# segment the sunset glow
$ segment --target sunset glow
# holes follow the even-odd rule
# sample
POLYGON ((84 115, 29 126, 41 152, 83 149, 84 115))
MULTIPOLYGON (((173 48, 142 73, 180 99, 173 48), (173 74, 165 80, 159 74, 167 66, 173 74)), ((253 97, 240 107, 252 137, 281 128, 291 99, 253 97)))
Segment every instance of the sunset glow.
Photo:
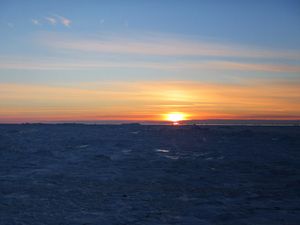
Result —
POLYGON ((176 123, 180 121, 185 120, 185 116, 186 118, 185 114, 177 112, 173 112, 175 113, 170 113, 166 115, 166 119, 169 121, 176 123))
POLYGON ((1 5, 0 44, 0 123, 82 121, 106 121, 111 120, 134 121, 169 121, 217 119, 256 120, 300 120, 300 47, 299 16, 296 12, 295 7, 283 1, 284 5, 267 4, 256 1, 247 4, 237 3, 214 3, 198 1, 187 3, 181 1, 153 3, 148 1, 129 3, 122 1, 115 3, 108 1, 94 1, 90 3, 58 4, 52 1, 41 1, 38 5, 33 1, 16 1, 6 1, 1 5))

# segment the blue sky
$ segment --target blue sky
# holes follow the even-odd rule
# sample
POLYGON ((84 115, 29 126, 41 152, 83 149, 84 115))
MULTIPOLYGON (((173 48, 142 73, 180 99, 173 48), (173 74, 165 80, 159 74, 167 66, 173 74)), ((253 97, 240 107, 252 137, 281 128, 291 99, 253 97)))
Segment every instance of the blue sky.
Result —
MULTIPOLYGON (((109 61, 114 60, 151 61, 168 61, 172 60, 195 61, 195 59, 204 60, 224 59, 224 55, 200 55, 180 54, 164 56, 157 54, 127 54, 115 52, 97 52, 91 51, 62 53, 61 49, 52 49, 40 39, 50 36, 72 40, 86 39, 86 41, 101 39, 119 39, 120 44, 137 40, 144 43, 149 41, 160 42, 162 38, 165 42, 177 40, 187 43, 191 41, 205 43, 228 46, 235 48, 256 49, 260 51, 285 52, 291 51, 298 55, 300 46, 300 4, 296 1, 254 1, 248 2, 232 1, 90 1, 2 1, 0 14, 1 28, 0 56, 14 58, 43 58, 52 57, 59 61, 63 58, 73 60, 81 56, 87 60, 96 61, 105 59, 109 61), (59 21, 64 18, 71 23, 67 27, 59 21), (55 24, 50 23, 52 18, 55 24)), ((241 57, 237 54, 233 57, 225 57, 228 61, 247 62, 263 62, 275 64, 298 64, 299 58, 294 59, 283 57, 241 57)), ((165 76, 169 78, 167 71, 161 71, 165 76)), ((194 78, 193 73, 190 78, 194 78)), ((135 70, 140 73, 139 69, 135 70)))
MULTIPOLYGON (((127 30, 143 32, 150 31, 176 34, 195 35, 205 38, 214 38, 248 44, 269 45, 273 47, 289 47, 293 48, 299 44, 300 31, 299 30, 299 1, 253 1, 249 2, 241 1, 150 1, 49 1, 4 1, 1 1, 1 21, 3 26, 6 23, 13 23, 18 29, 17 34, 25 34, 37 30, 27 24, 33 18, 40 19, 55 14, 62 15, 72 20, 72 28, 69 32, 93 33, 102 31, 109 32, 123 32, 127 30), (99 26, 102 19, 103 23, 99 26), (123 26, 127 23, 128 27, 123 26)), ((55 30, 65 31, 57 26, 55 30)))
MULTIPOLYGON (((299 83, 300 65, 300 1, 167 1, 44 1, 27 1, 1 0, 0 5, 0 84, 49 85, 69 87, 89 83, 113 82, 171 82, 176 81, 221 84, 235 84, 246 85, 260 80, 266 84, 274 81, 279 82, 299 83)), ((9 95, 3 100, 8 101, 9 95)))

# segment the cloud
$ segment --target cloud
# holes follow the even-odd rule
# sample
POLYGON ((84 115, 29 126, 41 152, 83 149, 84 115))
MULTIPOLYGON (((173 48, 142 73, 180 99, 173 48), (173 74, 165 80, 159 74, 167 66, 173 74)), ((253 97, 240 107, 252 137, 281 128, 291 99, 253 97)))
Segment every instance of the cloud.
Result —
POLYGON ((55 15, 56 17, 57 18, 58 18, 61 24, 67 27, 70 27, 70 24, 73 22, 71 20, 59 15, 55 15))
POLYGON ((52 48, 81 51, 84 52, 94 52, 98 53, 143 55, 150 56, 184 56, 197 57, 201 56, 218 57, 227 57, 251 58, 274 59, 285 59, 300 60, 300 52, 296 50, 280 50, 264 49, 239 45, 220 43, 208 42, 200 40, 194 40, 170 37, 153 36, 149 35, 146 37, 134 38, 117 38, 103 35, 103 37, 97 39, 95 38, 78 38, 57 34, 48 34, 42 38, 44 43, 52 48))
POLYGON ((40 21, 36 19, 32 19, 31 22, 35 25, 41 25, 40 21))
POLYGON ((139 68, 160 70, 173 71, 178 70, 187 71, 191 70, 196 71, 230 71, 253 72, 282 73, 300 73, 300 66, 296 65, 275 64, 241 63, 242 62, 222 61, 182 61, 157 62, 141 61, 103 61, 99 62, 98 60, 75 60, 71 61, 47 59, 35 59, 21 58, 15 59, 11 58, 1 57, 0 69, 10 69, 45 70, 87 70, 92 69, 115 68, 120 68, 139 69, 139 68))
POLYGON ((45 17, 45 18, 51 25, 55 25, 57 22, 57 20, 55 18, 51 17, 45 17))
POLYGON ((102 19, 99 21, 101 25, 104 24, 105 20, 103 19, 102 19))
POLYGON ((283 73, 300 73, 300 66, 296 65, 269 64, 255 63, 244 63, 228 61, 211 61, 203 64, 199 63, 188 63, 183 66, 186 68, 203 68, 221 70, 242 71, 252 71, 262 72, 283 73))
MULTIPOLYGON (((55 14, 53 15, 52 15, 48 17, 44 17, 44 18, 48 23, 52 25, 57 25, 55 24, 59 23, 66 27, 70 27, 70 25, 72 22, 71 20, 62 16, 55 14)), ((40 25, 41 24, 39 20, 33 19, 32 18, 32 23, 36 25, 40 25)))

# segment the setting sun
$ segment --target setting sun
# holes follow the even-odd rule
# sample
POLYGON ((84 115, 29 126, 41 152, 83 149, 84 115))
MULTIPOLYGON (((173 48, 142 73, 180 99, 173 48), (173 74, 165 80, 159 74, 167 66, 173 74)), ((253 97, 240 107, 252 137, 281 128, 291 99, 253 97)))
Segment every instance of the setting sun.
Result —
POLYGON ((182 113, 176 112, 172 113, 170 113, 166 115, 166 120, 176 123, 175 122, 181 121, 186 119, 186 115, 182 113))

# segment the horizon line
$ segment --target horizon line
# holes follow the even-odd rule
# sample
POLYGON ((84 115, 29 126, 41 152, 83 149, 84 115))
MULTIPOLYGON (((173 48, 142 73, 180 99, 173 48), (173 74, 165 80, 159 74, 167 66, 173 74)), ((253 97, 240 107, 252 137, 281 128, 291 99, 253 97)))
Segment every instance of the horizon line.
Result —
MULTIPOLYGON (((53 125, 58 124, 56 125, 65 124, 100 125, 128 125, 132 124, 147 125, 173 125, 173 121, 159 120, 71 120, 69 121, 59 120, 57 121, 36 121, 32 122, 28 121, 20 122, 8 122, 0 121, 0 125, 27 125, 25 124, 31 125, 38 124, 53 125)), ((300 125, 300 119, 292 119, 294 120, 288 119, 205 119, 201 120, 185 120, 179 121, 179 126, 182 125, 252 125, 269 125, 273 124, 278 125, 300 125)))

